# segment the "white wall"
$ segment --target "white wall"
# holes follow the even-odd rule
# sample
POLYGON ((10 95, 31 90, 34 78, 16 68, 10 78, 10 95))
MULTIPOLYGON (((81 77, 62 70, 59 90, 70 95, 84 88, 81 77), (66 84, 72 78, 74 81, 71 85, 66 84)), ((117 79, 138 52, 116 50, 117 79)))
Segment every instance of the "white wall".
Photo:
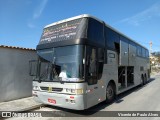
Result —
POLYGON ((33 77, 29 76, 29 60, 37 59, 36 52, 36 51, 27 50, 11 48, 6 48, 0 47, 0 102, 7 101, 8 101, 25 97, 31 96, 32 94, 32 78, 33 77))

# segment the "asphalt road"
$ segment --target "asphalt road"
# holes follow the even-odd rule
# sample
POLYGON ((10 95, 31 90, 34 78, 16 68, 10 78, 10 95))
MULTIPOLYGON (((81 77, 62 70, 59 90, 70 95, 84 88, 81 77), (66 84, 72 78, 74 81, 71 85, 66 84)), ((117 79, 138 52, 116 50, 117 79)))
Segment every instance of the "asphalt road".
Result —
MULTIPOLYGON (((55 119, 60 120, 58 119, 62 119, 67 120, 65 119, 79 120, 84 119, 91 120, 89 119, 94 120, 100 119, 99 120, 103 119, 114 120, 129 120, 127 119, 136 120, 143 120, 141 119, 148 120, 160 120, 160 117, 106 117, 100 117, 100 113, 107 114, 107 112, 101 112, 104 111, 160 111, 160 73, 153 78, 147 84, 142 87, 136 87, 128 91, 117 96, 116 100, 111 104, 109 104, 101 103, 89 109, 90 110, 94 111, 89 113, 82 111, 76 111, 65 109, 60 108, 51 106, 47 106, 39 109, 33 110, 33 112, 43 111, 53 111, 49 113, 47 114, 53 116, 52 112, 56 115, 60 116, 64 116, 68 114, 71 116, 75 116, 73 117, 55 117, 54 118, 55 119), (99 114, 99 117, 95 117, 93 116, 98 116, 99 114), (55 112, 56 111, 61 111, 59 112, 55 112)), ((52 120, 53 117, 44 118, 45 117, 41 118, 24 118, 22 119, 25 120, 33 120, 31 119, 38 120, 52 120)), ((10 118, 8 120, 14 119, 12 120, 19 120, 23 118, 10 118)))

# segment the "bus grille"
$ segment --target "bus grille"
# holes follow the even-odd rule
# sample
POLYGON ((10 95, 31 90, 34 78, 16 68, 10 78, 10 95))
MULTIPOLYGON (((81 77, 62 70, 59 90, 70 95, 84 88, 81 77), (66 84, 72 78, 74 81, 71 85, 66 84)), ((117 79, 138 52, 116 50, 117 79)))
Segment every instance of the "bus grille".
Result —
MULTIPOLYGON (((64 89, 62 88, 52 88, 52 91, 55 92, 60 92, 64 89)), ((40 86, 41 90, 48 91, 49 91, 49 87, 41 87, 40 86)))

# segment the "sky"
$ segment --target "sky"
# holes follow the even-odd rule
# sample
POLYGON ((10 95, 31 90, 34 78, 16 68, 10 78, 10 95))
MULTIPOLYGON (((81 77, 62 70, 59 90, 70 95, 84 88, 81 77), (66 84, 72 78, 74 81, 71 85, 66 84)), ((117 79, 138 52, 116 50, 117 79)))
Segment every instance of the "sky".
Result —
POLYGON ((122 33, 129 37, 138 42, 149 49, 149 44, 152 40, 152 52, 156 51, 160 51, 160 0, 0 0, 0 45, 15 46, 20 47, 31 48, 35 48, 39 41, 43 30, 43 27, 51 23, 71 17, 83 14, 89 14, 94 16, 100 19, 122 33))

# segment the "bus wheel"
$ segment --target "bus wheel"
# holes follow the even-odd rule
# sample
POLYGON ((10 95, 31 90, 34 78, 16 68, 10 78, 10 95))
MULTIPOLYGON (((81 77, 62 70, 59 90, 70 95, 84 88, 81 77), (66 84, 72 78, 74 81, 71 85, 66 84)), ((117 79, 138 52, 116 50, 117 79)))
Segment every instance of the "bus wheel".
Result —
POLYGON ((144 84, 144 78, 142 74, 141 76, 141 86, 145 85, 144 84))
POLYGON ((114 100, 115 96, 115 90, 114 87, 115 89, 114 84, 110 83, 109 83, 106 90, 106 103, 110 103, 114 100))
POLYGON ((147 82, 147 78, 146 73, 144 79, 144 84, 148 83, 147 82))

